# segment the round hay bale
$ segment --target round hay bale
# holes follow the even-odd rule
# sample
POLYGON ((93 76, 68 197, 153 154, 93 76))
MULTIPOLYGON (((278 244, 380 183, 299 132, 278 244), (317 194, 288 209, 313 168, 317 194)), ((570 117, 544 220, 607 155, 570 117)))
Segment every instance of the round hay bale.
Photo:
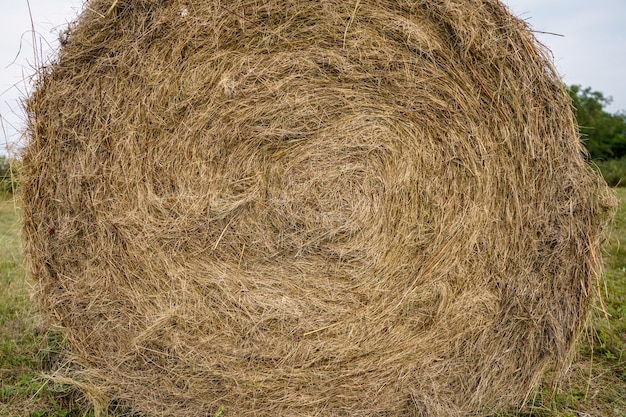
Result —
POLYGON ((479 414, 520 404, 548 369, 559 371, 567 364, 587 313, 598 272, 598 247, 613 201, 606 185, 585 164, 570 102, 561 81, 527 27, 497 0, 353 0, 297 1, 91 0, 64 38, 56 61, 43 71, 27 104, 30 139, 23 160, 24 233, 36 300, 47 318, 64 329, 68 344, 82 370, 76 378, 96 397, 116 399, 147 415, 207 416, 223 405, 232 416, 444 416, 479 414))

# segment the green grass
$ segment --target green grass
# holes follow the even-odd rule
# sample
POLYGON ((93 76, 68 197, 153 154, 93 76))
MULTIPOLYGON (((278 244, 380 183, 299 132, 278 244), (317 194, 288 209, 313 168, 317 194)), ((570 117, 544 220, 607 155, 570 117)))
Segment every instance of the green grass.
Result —
POLYGON ((75 388, 65 385, 50 383, 44 374, 53 372, 59 365, 63 348, 63 340, 58 332, 44 330, 34 317, 29 300, 19 236, 18 212, 9 195, 0 193, 0 416, 21 417, 85 417, 93 415, 82 395, 75 388))
MULTIPOLYGON (((52 374, 63 365, 64 340, 57 331, 46 330, 36 319, 29 301, 22 256, 19 241, 18 212, 7 194, 0 197, 0 417, 90 417, 96 414, 78 390, 72 386, 55 383, 43 376, 52 374)), ((556 393, 547 386, 540 387, 522 409, 502 414, 497 417, 569 417, 602 416, 626 417, 626 188, 617 188, 616 192, 620 200, 620 206, 616 216, 607 250, 606 280, 603 301, 608 317, 599 306, 595 309, 591 323, 579 345, 577 357, 570 372, 560 385, 556 393)), ((131 412, 111 409, 110 416, 131 416, 131 412)), ((214 415, 228 416, 228 405, 214 415)))
POLYGON ((611 232, 605 255, 606 262, 602 304, 595 307, 590 325, 583 336, 579 344, 576 358, 569 373, 559 385, 559 390, 555 393, 547 386, 542 386, 521 410, 502 415, 498 417, 562 417, 603 416, 626 417, 626 188, 616 188, 615 191, 619 199, 620 203, 611 232))

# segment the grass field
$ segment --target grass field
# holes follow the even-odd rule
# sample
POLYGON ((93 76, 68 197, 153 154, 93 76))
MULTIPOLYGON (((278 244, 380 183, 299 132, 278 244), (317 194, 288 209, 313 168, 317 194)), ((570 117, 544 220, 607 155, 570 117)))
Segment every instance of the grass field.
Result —
MULTIPOLYGON (((19 239, 18 212, 9 195, 0 195, 0 416, 23 417, 86 417, 95 415, 88 402, 74 386, 51 382, 45 375, 53 375, 58 368, 63 366, 63 338, 58 332, 46 329, 35 317, 30 303, 19 239)), ((580 343, 577 356, 569 373, 556 391, 546 385, 537 390, 522 409, 503 414, 498 417, 532 416, 545 417, 580 417, 603 416, 626 417, 626 188, 616 189, 621 204, 613 226, 608 248, 603 301, 607 315, 600 306, 595 308, 592 321, 580 343)), ((126 412, 111 410, 110 416, 133 415, 126 412)), ((223 416, 229 416, 227 404, 223 416)))

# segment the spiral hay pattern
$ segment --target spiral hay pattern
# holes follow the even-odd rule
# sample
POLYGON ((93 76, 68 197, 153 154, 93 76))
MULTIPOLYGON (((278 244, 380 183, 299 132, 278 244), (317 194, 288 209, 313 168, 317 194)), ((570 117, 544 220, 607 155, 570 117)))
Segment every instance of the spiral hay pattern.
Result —
POLYGON ((29 141, 23 159, 24 232, 35 297, 46 319, 62 327, 81 371, 72 376, 97 399, 116 399, 149 416, 207 416, 223 406, 231 416, 444 416, 477 415, 520 404, 547 371, 565 368, 588 311, 599 267, 598 250, 613 201, 605 184, 585 165, 569 100, 561 81, 524 22, 514 18, 498 0, 267 0, 190 1, 186 0, 92 0, 64 37, 57 60, 41 71, 35 90, 27 101, 29 141))

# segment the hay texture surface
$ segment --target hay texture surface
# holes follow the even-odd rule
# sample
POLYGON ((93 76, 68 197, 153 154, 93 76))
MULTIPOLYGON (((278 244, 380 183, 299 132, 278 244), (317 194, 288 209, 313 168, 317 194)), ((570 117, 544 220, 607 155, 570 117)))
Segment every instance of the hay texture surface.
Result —
POLYGON ((381 0, 269 1, 92 0, 64 38, 57 60, 42 72, 28 103, 30 139, 23 160, 24 232, 36 299, 46 317, 64 328, 69 347, 84 371, 74 376, 95 397, 121 400, 145 415, 209 416, 223 405, 230 416, 445 416, 478 414, 520 404, 548 369, 561 370, 568 361, 595 289, 599 241, 612 200, 604 183, 586 167, 569 101, 559 77, 525 25, 496 0, 381 0))

